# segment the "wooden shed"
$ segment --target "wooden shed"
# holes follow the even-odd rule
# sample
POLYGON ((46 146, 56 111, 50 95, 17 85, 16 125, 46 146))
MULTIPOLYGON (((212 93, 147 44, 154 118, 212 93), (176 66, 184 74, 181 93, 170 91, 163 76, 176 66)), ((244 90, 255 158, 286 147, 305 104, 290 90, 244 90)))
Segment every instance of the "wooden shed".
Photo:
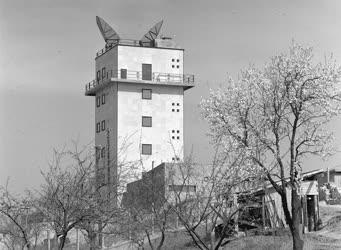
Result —
MULTIPOLYGON (((282 201, 280 196, 274 189, 271 184, 269 184, 251 194, 254 197, 258 197, 258 206, 252 205, 252 210, 258 210, 258 214, 262 217, 261 219, 263 228, 280 228, 287 227, 287 225, 284 213, 282 206, 282 201)), ((318 182, 315 180, 309 180, 305 181, 306 177, 310 176, 310 171, 309 174, 305 176, 306 175, 302 174, 303 180, 301 184, 302 210, 302 217, 303 231, 306 232, 310 231, 317 230, 317 228, 319 217, 319 201, 318 182)), ((291 189, 288 185, 287 190, 287 198, 289 210, 291 213, 291 189)))

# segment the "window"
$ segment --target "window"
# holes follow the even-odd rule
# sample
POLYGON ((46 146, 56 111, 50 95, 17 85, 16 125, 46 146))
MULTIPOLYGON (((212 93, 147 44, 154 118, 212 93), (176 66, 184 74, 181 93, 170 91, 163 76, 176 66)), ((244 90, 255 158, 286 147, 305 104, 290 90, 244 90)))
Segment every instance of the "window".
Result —
POLYGON ((172 139, 175 139, 175 136, 172 136, 172 139))
POLYGON ((177 68, 179 68, 179 65, 177 65, 177 68))
POLYGON ((174 66, 176 65, 172 65, 172 68, 176 67, 174 66))
POLYGON ((182 192, 196 192, 196 186, 194 185, 169 185, 169 191, 182 192))
POLYGON ((104 66, 102 69, 102 79, 106 78, 105 77, 106 72, 106 68, 104 66))
POLYGON ((100 96, 96 96, 96 106, 99 107, 100 107, 100 96))
POLYGON ((179 135, 178 137, 177 135, 177 139, 180 139, 179 135))
POLYGON ((105 104, 105 94, 102 94, 101 101, 102 99, 102 104, 105 104))
POLYGON ((142 127, 152 127, 152 117, 146 116, 142 116, 142 127))
POLYGON ((172 133, 175 133, 175 130, 172 130, 172 133))
POLYGON ((178 104, 177 102, 177 106, 180 106, 179 102, 178 104))
POLYGON ((99 133, 100 131, 100 123, 98 123, 100 122, 96 123, 96 132, 99 133))
POLYGON ((121 79, 127 79, 127 69, 122 69, 120 70, 121 74, 121 79))
POLYGON ((176 105, 174 104, 176 103, 172 103, 172 106, 176 105))
POLYGON ((142 144, 142 155, 151 155, 152 153, 152 144, 142 144))
POLYGON ((152 90, 150 89, 142 89, 142 99, 152 99, 152 90))
POLYGON ((142 80, 147 80, 151 81, 152 79, 152 64, 142 64, 142 80))
POLYGON ((175 112, 175 109, 172 109, 172 112, 175 112))
POLYGON ((179 112, 179 109, 177 109, 177 112, 179 112))
POLYGON ((177 62, 179 62, 179 59, 177 59, 177 62))
POLYGON ((174 60, 176 59, 172 59, 172 62, 176 61, 174 60))
POLYGON ((105 148, 103 148, 105 147, 101 148, 101 158, 104 158, 105 156, 105 148))
POLYGON ((104 131, 106 126, 105 121, 104 119, 101 123, 101 127, 102 131, 104 131))
POLYGON ((177 133, 180 133, 179 129, 178 131, 177 129, 177 133))
POLYGON ((100 79, 100 70, 97 71, 97 75, 96 78, 98 82, 100 79))
POLYGON ((97 161, 100 157, 100 150, 97 146, 95 149, 96 153, 95 152, 96 158, 97 161))

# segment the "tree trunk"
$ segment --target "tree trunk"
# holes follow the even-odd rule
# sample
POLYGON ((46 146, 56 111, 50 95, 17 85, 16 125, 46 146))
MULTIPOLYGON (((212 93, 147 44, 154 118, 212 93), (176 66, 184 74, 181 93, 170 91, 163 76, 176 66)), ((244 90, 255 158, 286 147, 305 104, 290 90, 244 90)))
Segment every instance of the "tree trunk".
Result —
POLYGON ((66 234, 64 234, 58 239, 60 240, 59 245, 59 250, 62 250, 64 247, 66 239, 66 234))
POLYGON ((97 249, 96 242, 96 233, 90 232, 88 232, 88 236, 90 244, 90 250, 94 250, 97 249))
POLYGON ((161 239, 157 247, 157 250, 161 250, 162 247, 164 243, 165 237, 165 232, 166 231, 162 230, 161 235, 161 239))
POLYGON ((303 237, 302 232, 302 225, 301 220, 302 214, 301 199, 296 187, 294 188, 293 186, 292 191, 292 227, 290 227, 292 236, 293 238, 293 249, 296 250, 302 250, 304 245, 303 237))

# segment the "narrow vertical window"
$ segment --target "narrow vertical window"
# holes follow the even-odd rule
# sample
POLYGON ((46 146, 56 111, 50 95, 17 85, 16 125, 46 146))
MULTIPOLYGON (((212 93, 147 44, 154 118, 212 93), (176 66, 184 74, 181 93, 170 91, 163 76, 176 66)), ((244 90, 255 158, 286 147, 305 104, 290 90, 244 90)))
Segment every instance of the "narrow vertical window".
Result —
POLYGON ((96 160, 99 160, 100 158, 100 150, 97 146, 95 149, 96 160))
POLYGON ((147 80, 151 81, 152 79, 152 64, 142 64, 142 80, 147 80))
POLYGON ((101 148, 101 158, 104 158, 105 156, 105 147, 101 148))
POLYGON ((99 107, 100 107, 100 102, 101 104, 100 97, 101 96, 96 96, 96 106, 99 107))
POLYGON ((96 132, 99 133, 100 131, 100 123, 98 123, 100 122, 96 123, 96 132))
POLYGON ((105 96, 107 95, 103 94, 102 93, 101 99, 101 103, 104 104, 105 104, 105 96))
POLYGON ((103 132, 106 128, 105 120, 104 119, 101 123, 101 128, 103 132))
POLYGON ((98 82, 100 79, 100 70, 98 70, 97 73, 96 78, 98 82))
POLYGON ((121 69, 120 71, 121 75, 121 79, 127 79, 127 69, 121 69))
POLYGON ((102 69, 102 79, 106 78, 105 77, 106 72, 106 68, 104 66, 102 69))

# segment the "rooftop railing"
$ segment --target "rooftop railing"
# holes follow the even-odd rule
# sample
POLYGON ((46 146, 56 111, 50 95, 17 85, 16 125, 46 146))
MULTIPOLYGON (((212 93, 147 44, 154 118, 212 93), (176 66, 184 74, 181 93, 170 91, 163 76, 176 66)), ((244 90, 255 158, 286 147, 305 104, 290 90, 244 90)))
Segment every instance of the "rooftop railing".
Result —
POLYGON ((105 48, 102 49, 96 53, 96 57, 100 56, 107 52, 109 50, 113 48, 117 45, 125 45, 134 46, 149 47, 153 47, 155 46, 154 42, 147 42, 149 43, 138 41, 140 40, 124 39, 119 39, 117 40, 112 40, 112 42, 111 43, 106 45, 105 48))
POLYGON ((176 74, 164 73, 154 72, 151 74, 144 74, 140 71, 128 71, 124 69, 119 70, 113 70, 107 71, 103 77, 101 74, 101 79, 95 79, 85 85, 85 91, 87 92, 96 87, 100 85, 108 82, 112 78, 120 79, 124 80, 145 81, 151 81, 156 83, 173 84, 181 84, 190 86, 194 86, 194 75, 185 74, 176 74))

